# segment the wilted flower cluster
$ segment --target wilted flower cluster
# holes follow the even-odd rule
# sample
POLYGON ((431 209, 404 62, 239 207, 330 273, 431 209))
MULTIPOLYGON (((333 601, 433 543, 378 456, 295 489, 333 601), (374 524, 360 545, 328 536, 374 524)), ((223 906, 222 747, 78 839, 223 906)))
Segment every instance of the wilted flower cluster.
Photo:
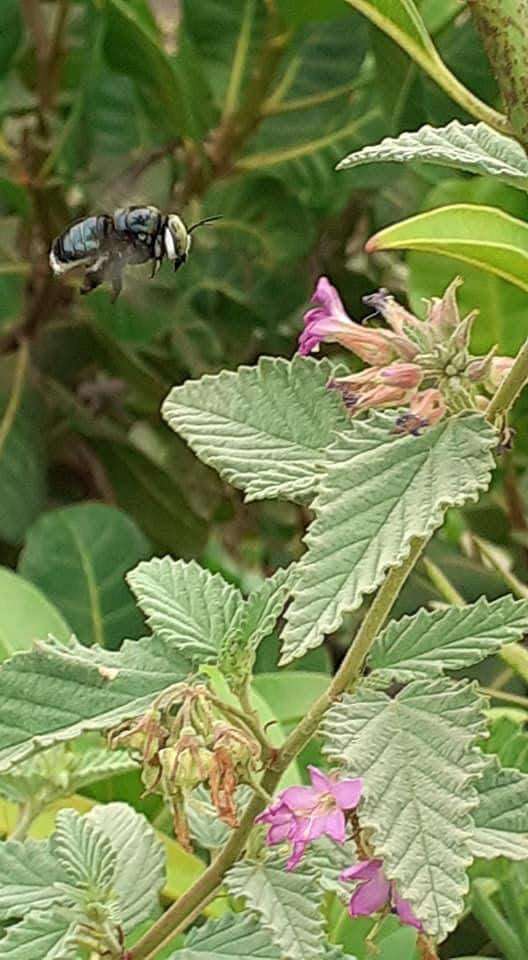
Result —
POLYGON ((455 292, 462 281, 457 277, 441 298, 429 301, 426 321, 421 320, 402 307, 385 289, 364 298, 364 302, 386 321, 388 328, 372 328, 357 323, 348 316, 337 291, 324 276, 317 283, 311 307, 304 316, 304 328, 299 339, 299 351, 303 356, 318 350, 321 342, 337 342, 351 351, 369 366, 361 372, 331 380, 328 386, 340 391, 351 414, 374 407, 408 407, 408 412, 399 419, 397 426, 404 432, 416 432, 439 421, 447 411, 456 412, 467 409, 485 410, 492 395, 513 364, 513 358, 496 356, 495 347, 486 356, 474 357, 469 352, 470 335, 476 311, 461 319, 455 292))
POLYGON ((143 716, 122 724, 110 733, 109 744, 112 748, 127 747, 138 756, 142 766, 142 779, 147 792, 162 792, 171 808, 176 836, 187 849, 191 846, 185 811, 186 799, 199 784, 208 786, 220 819, 231 827, 237 826, 235 795, 239 784, 250 782, 258 767, 261 753, 261 747, 243 724, 237 725, 222 712, 221 706, 204 684, 178 684, 167 698, 166 694, 143 716))
MULTIPOLYGON (((343 844, 347 838, 346 829, 346 814, 358 807, 363 789, 362 778, 340 779, 334 775, 329 776, 314 766, 309 766, 311 786, 295 786, 285 789, 256 819, 256 823, 268 825, 266 841, 270 847, 287 842, 291 844, 291 854, 286 865, 286 870, 293 870, 300 862, 308 845, 323 836, 327 836, 338 843, 343 844)), ((384 875, 382 860, 368 858, 348 868, 341 875, 342 880, 355 882, 356 886, 349 901, 349 912, 352 917, 369 915, 385 908, 395 911, 403 922, 421 930, 421 924, 414 914, 409 903, 397 894, 394 882, 388 881, 384 875)))

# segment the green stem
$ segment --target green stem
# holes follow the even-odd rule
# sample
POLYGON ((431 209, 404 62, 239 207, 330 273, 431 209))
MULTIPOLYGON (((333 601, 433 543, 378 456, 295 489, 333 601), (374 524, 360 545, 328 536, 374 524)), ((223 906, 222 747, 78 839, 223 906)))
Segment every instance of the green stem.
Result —
POLYGON ((255 793, 242 818, 239 828, 233 832, 224 847, 208 868, 197 881, 153 926, 138 942, 131 952, 131 960, 151 960, 162 944, 173 936, 176 929, 181 931, 187 926, 199 905, 217 889, 230 866, 235 862, 244 850, 256 816, 263 810, 266 803, 264 797, 273 794, 282 776, 292 761, 308 742, 316 731, 323 716, 339 696, 357 680, 367 655, 379 630, 383 626, 402 587, 418 559, 425 544, 425 539, 415 539, 412 544, 409 555, 402 565, 391 570, 376 595, 359 629, 347 654, 329 687, 314 703, 304 718, 288 737, 273 762, 264 775, 260 785, 262 793, 255 793))
POLYGON ((473 885, 471 895, 471 902, 472 912, 494 942, 504 955, 505 960, 526 960, 525 953, 520 941, 517 936, 493 902, 491 898, 484 890, 481 882, 477 880, 473 885))
POLYGON ((458 606, 464 606, 466 601, 464 599, 451 582, 436 564, 428 558, 424 557, 422 563, 431 582, 448 603, 458 606))
POLYGON ((255 0, 247 0, 234 54, 232 67, 224 102, 223 113, 224 118, 234 113, 238 106, 239 98, 250 45, 252 25, 254 19, 255 5, 255 0))
POLYGON ((13 830, 7 840, 21 842, 25 840, 30 826, 38 811, 35 811, 31 803, 29 801, 21 807, 17 822, 13 830))
POLYGON ((492 699, 500 700, 522 708, 528 711, 528 698, 507 691, 503 691, 494 687, 480 687, 481 692, 492 699))
POLYGON ((510 591, 519 599, 528 599, 528 587, 513 574, 507 568, 500 560, 495 553, 480 537, 473 535, 473 540, 480 554, 500 577, 504 582, 510 591))

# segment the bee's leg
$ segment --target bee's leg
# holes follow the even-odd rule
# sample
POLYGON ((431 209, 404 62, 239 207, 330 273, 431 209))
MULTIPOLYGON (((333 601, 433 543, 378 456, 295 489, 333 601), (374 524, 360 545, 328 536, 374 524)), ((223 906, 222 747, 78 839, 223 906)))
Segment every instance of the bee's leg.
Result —
POLYGON ((105 275, 108 258, 106 255, 101 256, 85 271, 83 284, 80 291, 83 295, 88 293, 95 289, 103 283, 105 279, 105 275))

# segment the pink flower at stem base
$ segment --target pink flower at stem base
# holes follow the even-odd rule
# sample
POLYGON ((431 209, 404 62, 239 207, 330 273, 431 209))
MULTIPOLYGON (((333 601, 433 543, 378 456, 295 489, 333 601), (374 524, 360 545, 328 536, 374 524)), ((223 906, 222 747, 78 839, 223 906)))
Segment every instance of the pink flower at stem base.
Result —
POLYGON ((360 862, 342 872, 341 879, 347 881, 359 882, 349 901, 349 913, 352 918, 360 916, 369 916, 379 911, 389 904, 391 908, 399 917, 402 922, 415 928, 420 931, 424 930, 422 924, 415 915, 409 902, 398 895, 396 891, 395 883, 386 879, 383 869, 383 863, 381 859, 373 859, 360 862))
POLYGON ((345 812, 355 808, 360 801, 363 785, 361 778, 339 780, 332 776, 327 775, 314 766, 309 766, 309 770, 312 786, 292 786, 280 793, 275 802, 256 818, 256 823, 267 824, 269 828, 266 840, 267 844, 271 846, 287 841, 293 843, 292 853, 287 863, 287 870, 295 869, 302 857, 308 844, 324 835, 341 844, 346 840, 346 821, 345 812))

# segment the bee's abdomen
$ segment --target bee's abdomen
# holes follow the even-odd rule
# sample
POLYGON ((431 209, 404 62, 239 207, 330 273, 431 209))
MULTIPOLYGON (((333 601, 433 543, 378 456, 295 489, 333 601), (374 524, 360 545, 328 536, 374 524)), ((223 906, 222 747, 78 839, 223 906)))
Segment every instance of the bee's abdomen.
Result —
POLYGON ((51 249, 51 256, 59 264, 65 267, 97 256, 102 242, 110 233, 113 227, 112 218, 107 215, 99 215, 85 218, 71 225, 64 233, 54 240, 51 249))

